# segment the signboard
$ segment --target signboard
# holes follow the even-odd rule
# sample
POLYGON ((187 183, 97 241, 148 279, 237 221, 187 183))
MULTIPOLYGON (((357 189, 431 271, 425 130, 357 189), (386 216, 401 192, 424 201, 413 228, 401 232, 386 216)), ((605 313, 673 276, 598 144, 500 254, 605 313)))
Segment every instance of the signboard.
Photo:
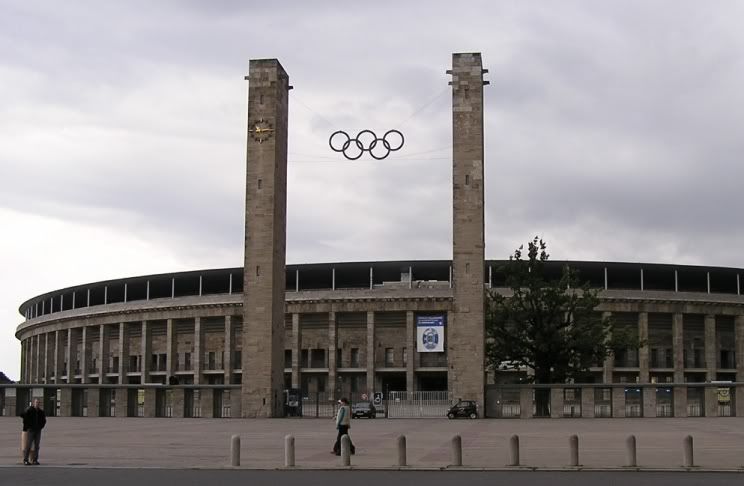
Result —
POLYGON ((445 330, 444 326, 445 318, 444 314, 435 316, 417 316, 417 348, 418 352, 444 352, 444 346, 445 330))
POLYGON ((730 403, 731 399, 730 394, 730 389, 728 388, 718 388, 717 390, 718 402, 721 403, 730 403))
POLYGON ((373 395, 373 405, 377 406, 381 406, 383 402, 383 393, 381 392, 375 392, 373 395))

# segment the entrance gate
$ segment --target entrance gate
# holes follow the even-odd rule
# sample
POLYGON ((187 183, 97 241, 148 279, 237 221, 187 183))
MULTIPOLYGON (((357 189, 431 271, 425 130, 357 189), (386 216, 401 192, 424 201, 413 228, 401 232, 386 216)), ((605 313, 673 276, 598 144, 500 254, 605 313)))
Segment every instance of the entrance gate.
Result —
POLYGON ((448 410, 452 404, 452 396, 450 392, 446 391, 421 391, 417 392, 397 391, 391 391, 386 399, 388 418, 445 418, 448 410))

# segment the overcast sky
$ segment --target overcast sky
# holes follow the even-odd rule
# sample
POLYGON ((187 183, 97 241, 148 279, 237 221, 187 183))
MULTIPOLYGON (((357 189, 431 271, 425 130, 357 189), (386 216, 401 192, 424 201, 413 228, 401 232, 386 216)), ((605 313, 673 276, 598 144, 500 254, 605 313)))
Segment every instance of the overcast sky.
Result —
POLYGON ((397 259, 446 259, 451 257, 451 94, 446 73, 453 52, 481 52, 491 85, 485 88, 487 257, 503 258, 537 233, 547 239, 552 258, 698 264, 744 267, 742 197, 744 138, 744 2, 654 1, 285 2, 271 1, 0 1, 0 370, 18 379, 20 346, 13 333, 22 319, 16 310, 25 299, 47 291, 92 281, 152 273, 242 265, 247 75, 249 58, 279 58, 290 77, 288 217, 288 263, 397 259), (331 131, 399 128, 406 136, 406 146, 386 160, 348 162, 329 150, 327 141, 331 131))

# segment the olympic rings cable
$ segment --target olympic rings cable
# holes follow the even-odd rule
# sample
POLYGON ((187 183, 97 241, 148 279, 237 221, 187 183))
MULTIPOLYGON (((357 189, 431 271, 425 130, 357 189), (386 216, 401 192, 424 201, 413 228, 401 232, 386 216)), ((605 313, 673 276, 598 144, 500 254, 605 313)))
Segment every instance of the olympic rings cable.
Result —
POLYGON ((335 152, 340 152, 349 160, 358 160, 366 151, 373 158, 377 160, 382 160, 389 156, 391 152, 399 150, 404 144, 405 140, 403 134, 399 131, 394 129, 388 130, 381 139, 371 130, 366 129, 359 132, 355 138, 351 138, 349 134, 342 130, 334 131, 329 138, 329 146, 335 152), (394 146, 390 142, 395 140, 395 136, 399 137, 399 143, 394 146), (338 142, 338 138, 345 139, 339 146, 338 142))

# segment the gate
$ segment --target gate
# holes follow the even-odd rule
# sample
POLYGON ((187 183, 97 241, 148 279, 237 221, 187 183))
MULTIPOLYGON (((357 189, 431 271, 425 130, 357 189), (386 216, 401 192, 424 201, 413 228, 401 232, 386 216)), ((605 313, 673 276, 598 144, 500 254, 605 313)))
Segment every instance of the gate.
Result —
POLYGON ((417 392, 397 391, 393 391, 388 394, 386 403, 388 418, 444 418, 452 404, 451 401, 452 395, 447 391, 421 391, 417 392))

